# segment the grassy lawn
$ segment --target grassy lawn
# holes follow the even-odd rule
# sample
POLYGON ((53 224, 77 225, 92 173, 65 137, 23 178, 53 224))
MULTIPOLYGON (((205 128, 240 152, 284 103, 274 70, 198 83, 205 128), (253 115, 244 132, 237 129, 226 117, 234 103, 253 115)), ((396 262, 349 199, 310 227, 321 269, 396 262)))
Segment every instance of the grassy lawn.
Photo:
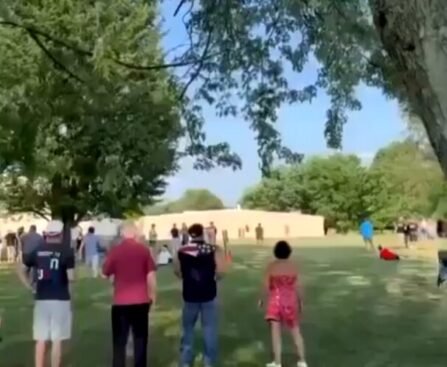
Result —
MULTIPOLYGON (((445 346, 447 331, 447 298, 435 286, 436 262, 425 260, 406 260, 398 264, 381 262, 366 252, 357 239, 330 247, 328 243, 313 247, 300 245, 295 250, 294 255, 300 266, 306 293, 303 329, 306 340, 310 366, 327 367, 382 367, 445 366, 447 357, 445 346)), ((231 270, 221 284, 220 294, 221 312, 220 340, 221 350, 221 366, 256 367, 269 361, 269 334, 261 312, 256 306, 262 269, 271 253, 269 247, 239 246, 234 249, 234 262, 231 270)), ((80 276, 74 291, 74 332, 72 345, 67 358, 71 366, 102 367, 110 366, 111 339, 109 317, 110 285, 102 280, 94 280, 80 276)), ((4 268, 0 270, 0 306, 4 319, 2 333, 4 340, 0 345, 0 366, 5 367, 28 367, 32 365, 31 320, 32 315, 30 295, 20 287, 12 271, 4 268)), ((159 304, 151 314, 151 366, 167 367, 176 365, 179 339, 180 294, 178 281, 172 276, 170 267, 159 270, 159 304)), ((285 346, 285 366, 293 366, 293 350, 288 337, 285 346)))

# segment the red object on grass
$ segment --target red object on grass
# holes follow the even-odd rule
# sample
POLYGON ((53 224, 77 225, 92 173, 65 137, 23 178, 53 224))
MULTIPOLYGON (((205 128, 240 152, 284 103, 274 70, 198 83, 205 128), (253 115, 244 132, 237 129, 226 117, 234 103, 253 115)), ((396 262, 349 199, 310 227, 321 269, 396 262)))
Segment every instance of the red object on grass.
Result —
POLYGON ((386 248, 382 248, 382 249, 380 252, 380 258, 387 261, 396 260, 400 259, 399 258, 399 256, 397 254, 386 248))

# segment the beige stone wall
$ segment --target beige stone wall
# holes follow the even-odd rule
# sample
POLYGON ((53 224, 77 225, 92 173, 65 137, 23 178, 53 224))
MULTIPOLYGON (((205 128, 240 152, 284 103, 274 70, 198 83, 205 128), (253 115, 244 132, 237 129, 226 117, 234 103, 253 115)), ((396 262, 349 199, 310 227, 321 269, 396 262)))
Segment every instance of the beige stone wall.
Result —
POLYGON ((179 228, 184 222, 188 225, 195 223, 201 223, 207 226, 212 220, 218 229, 220 238, 223 229, 227 229, 230 239, 239 239, 239 229, 244 229, 244 239, 255 239, 255 228, 260 222, 264 229, 264 238, 324 237, 324 218, 320 216, 306 215, 299 213, 281 213, 249 210, 227 209, 225 210, 188 212, 176 214, 169 214, 157 216, 147 216, 140 218, 138 222, 139 226, 145 235, 149 232, 150 226, 153 222, 157 227, 157 231, 160 239, 168 239, 170 230, 175 222, 179 228), (248 227, 248 233, 244 228, 248 227))
MULTIPOLYGON (((264 227, 264 238, 324 237, 324 217, 297 213, 282 213, 250 210, 228 209, 223 210, 188 212, 155 216, 145 216, 138 219, 137 224, 146 237, 152 223, 156 224, 159 239, 166 240, 170 238, 170 230, 175 222, 179 228, 184 222, 188 225, 195 223, 201 223, 207 226, 212 220, 218 229, 220 241, 222 230, 227 229, 230 239, 240 239, 239 232, 242 228, 245 239, 255 239, 255 227, 260 223, 264 227)), ((41 233, 45 228, 47 221, 41 218, 27 214, 4 216, 0 218, 0 235, 4 236, 8 230, 16 231, 21 225, 27 230, 31 224, 35 224, 41 233)), ((84 233, 91 224, 99 235, 108 236, 114 236, 121 221, 116 219, 105 219, 103 220, 83 222, 80 225, 84 233)))

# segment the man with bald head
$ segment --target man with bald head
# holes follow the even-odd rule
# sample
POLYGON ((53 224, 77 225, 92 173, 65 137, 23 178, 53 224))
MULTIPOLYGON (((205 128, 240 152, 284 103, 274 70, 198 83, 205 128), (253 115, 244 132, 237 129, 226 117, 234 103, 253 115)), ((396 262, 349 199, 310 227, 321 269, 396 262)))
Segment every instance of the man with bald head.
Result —
POLYGON ((114 292, 112 310, 113 367, 125 367, 126 347, 130 330, 132 330, 134 349, 134 367, 147 367, 148 320, 150 307, 156 300, 156 277, 155 273, 156 267, 150 251, 140 240, 140 234, 136 226, 129 221, 121 226, 121 242, 112 248, 108 253, 103 268, 104 277, 113 278, 114 292))

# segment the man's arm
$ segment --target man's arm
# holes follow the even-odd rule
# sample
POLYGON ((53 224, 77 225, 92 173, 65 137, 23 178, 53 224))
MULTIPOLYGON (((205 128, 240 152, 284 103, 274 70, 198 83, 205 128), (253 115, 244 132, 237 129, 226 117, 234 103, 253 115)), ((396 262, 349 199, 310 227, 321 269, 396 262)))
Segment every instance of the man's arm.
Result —
POLYGON ((110 278, 114 273, 114 262, 115 264, 114 258, 114 254, 115 252, 113 247, 107 254, 107 255, 102 268, 102 275, 106 278, 110 278))
POLYGON ((29 269, 35 266, 35 260, 36 254, 34 250, 32 253, 23 256, 23 263, 19 261, 17 264, 16 269, 17 274, 19 279, 24 286, 28 289, 32 290, 33 289, 28 273, 29 273, 29 269))
POLYGON ((224 252, 222 250, 219 246, 216 246, 216 249, 214 254, 216 266, 216 272, 219 277, 223 276, 223 272, 224 274, 226 272, 227 264, 224 252))
POLYGON ((19 262, 18 263, 16 267, 16 272, 20 281, 24 286, 26 288, 30 290, 34 289, 33 288, 32 285, 28 276, 28 270, 29 268, 23 264, 19 262))
POLYGON ((75 274, 74 270, 75 266, 75 259, 74 250, 70 249, 69 249, 66 255, 66 262, 67 276, 69 281, 72 282, 75 280, 75 274))
POLYGON ((147 274, 147 284, 149 292, 149 297, 153 305, 154 304, 156 303, 157 293, 157 286, 156 271, 154 270, 147 274))
POLYGON ((182 276, 180 262, 178 255, 173 257, 173 262, 174 274, 180 279, 182 279, 182 276))
POLYGON ((150 251, 148 251, 147 264, 147 283, 149 294, 150 301, 154 304, 156 303, 157 293, 157 287, 156 270, 156 266, 150 251))
POLYGON ((260 296, 259 301, 259 306, 263 306, 264 303, 267 298, 269 288, 270 270, 271 267, 269 263, 264 272, 263 277, 261 288, 260 296))

